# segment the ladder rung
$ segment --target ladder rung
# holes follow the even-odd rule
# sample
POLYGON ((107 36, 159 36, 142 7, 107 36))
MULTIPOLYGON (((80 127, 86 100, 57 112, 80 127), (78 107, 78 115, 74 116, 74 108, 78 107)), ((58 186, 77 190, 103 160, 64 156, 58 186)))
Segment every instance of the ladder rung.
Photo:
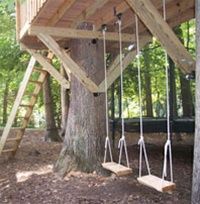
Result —
POLYGON ((17 116, 17 118, 22 118, 20 119, 28 120, 29 118, 30 117, 21 116, 17 116))
POLYGON ((47 71, 46 70, 38 68, 34 68, 34 71, 41 72, 41 73, 45 73, 46 75, 47 71))
POLYGON ((1 152, 3 153, 14 152, 16 150, 14 149, 6 149, 1 152))
POLYGON ((20 104, 21 107, 30 108, 34 107, 33 106, 33 105, 24 104, 20 104))
POLYGON ((7 142, 18 141, 22 139, 23 138, 17 137, 19 138, 10 138, 6 140, 7 142))
POLYGON ((29 80, 30 83, 33 83, 38 85, 42 85, 43 82, 33 80, 29 80))

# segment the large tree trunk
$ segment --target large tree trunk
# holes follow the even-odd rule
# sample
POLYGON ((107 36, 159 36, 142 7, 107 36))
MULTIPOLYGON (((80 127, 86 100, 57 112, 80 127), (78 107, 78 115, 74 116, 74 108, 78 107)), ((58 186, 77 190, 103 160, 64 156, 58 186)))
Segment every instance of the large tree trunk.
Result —
MULTIPOLYGON (((58 160, 54 168, 55 172, 62 177, 67 173, 73 169, 77 169, 88 172, 99 169, 103 150, 103 143, 105 136, 105 98, 104 94, 95 97, 92 93, 87 90, 77 79, 72 76, 71 79, 71 91, 69 111, 64 143, 63 147, 58 160)), ((89 77, 93 79, 96 83, 100 83, 100 81, 104 78, 103 59, 103 53, 102 42, 98 41, 95 45, 88 40, 72 40, 70 48, 71 48, 71 57, 85 70, 89 77)), ((84 29, 93 28, 85 23, 81 26, 86 28, 84 29)))
POLYGON ((194 204, 200 203, 200 0, 197 0, 196 3, 196 42, 197 46, 196 53, 196 101, 195 128, 195 135, 194 154, 193 171, 193 175, 192 194, 192 198, 191 203, 194 204))
POLYGON ((56 126, 54 115, 54 111, 52 97, 50 82, 50 75, 48 74, 46 79, 43 85, 44 102, 45 108, 46 126, 45 140, 56 141, 61 141, 61 139, 58 133, 58 130, 56 126))

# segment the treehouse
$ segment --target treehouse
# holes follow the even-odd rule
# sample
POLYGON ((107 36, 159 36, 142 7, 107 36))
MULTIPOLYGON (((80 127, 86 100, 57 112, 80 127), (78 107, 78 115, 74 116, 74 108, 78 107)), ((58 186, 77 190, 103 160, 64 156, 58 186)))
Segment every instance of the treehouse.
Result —
MULTIPOLYGON (((38 95, 48 72, 66 89, 70 89, 70 84, 54 67, 51 62, 54 55, 58 58, 66 71, 76 77, 84 87, 94 94, 105 92, 122 73, 123 71, 136 56, 139 52, 138 48, 142 49, 146 44, 152 41, 152 37, 156 37, 171 58, 180 68, 185 73, 191 74, 195 69, 195 62, 193 58, 173 31, 173 28, 195 17, 195 0, 168 0, 164 1, 158 0, 77 0, 25 0, 23 1, 16 1, 16 22, 17 37, 22 49, 26 50, 32 57, 28 66, 14 105, 0 141, 0 153, 10 153, 15 154, 25 131, 38 95), (70 55, 70 43, 72 39, 86 39, 91 40, 91 43, 95 44, 99 41, 106 41, 107 45, 107 52, 115 55, 115 58, 107 70, 107 78, 99 82, 95 81, 92 76, 88 75, 78 62, 72 59, 70 55), (26 112, 23 122, 18 134, 15 138, 9 138, 8 136, 19 107, 25 108, 26 112), (25 93, 26 87, 29 83, 35 84, 35 88, 30 97, 30 101, 27 105, 22 103, 22 98, 25 93), (33 72, 40 72, 38 80, 31 80, 31 76, 33 72), (119 46, 120 40, 120 53, 116 54, 116 50, 119 46), (120 31, 116 29, 116 21, 120 26, 120 31), (36 67, 36 61, 41 65, 40 69, 36 67), (49 52, 47 56, 44 55, 44 50, 49 52), (106 40, 105 37, 105 24, 106 26, 106 40)), ((147 184, 152 183, 152 179, 158 183, 157 178, 151 177, 147 184)), ((119 166, 114 164, 117 172, 120 171, 119 166)), ((163 191, 159 184, 157 188, 159 191, 163 191)), ((121 141, 125 146, 124 137, 121 141)), ((128 173, 133 171, 128 168, 128 173)), ((110 165, 105 168, 111 169, 110 165)), ((175 185, 171 186, 174 190, 175 185)), ((104 56, 106 54, 104 49, 104 56)))

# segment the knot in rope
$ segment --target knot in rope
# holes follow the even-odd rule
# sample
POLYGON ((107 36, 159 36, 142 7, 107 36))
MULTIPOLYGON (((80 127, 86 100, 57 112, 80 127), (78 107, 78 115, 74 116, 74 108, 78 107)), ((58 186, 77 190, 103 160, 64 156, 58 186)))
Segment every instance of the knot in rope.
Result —
POLYGON ((123 143, 125 140, 125 136, 123 135, 120 139, 118 143, 118 149, 120 149, 122 147, 123 143))
POLYGON ((138 141, 138 145, 140 145, 144 143, 144 137, 142 136, 140 136, 140 139, 138 141))
POLYGON ((171 145, 171 141, 172 140, 168 139, 165 144, 164 149, 164 162, 163 173, 166 178, 167 175, 167 161, 168 149, 171 145))

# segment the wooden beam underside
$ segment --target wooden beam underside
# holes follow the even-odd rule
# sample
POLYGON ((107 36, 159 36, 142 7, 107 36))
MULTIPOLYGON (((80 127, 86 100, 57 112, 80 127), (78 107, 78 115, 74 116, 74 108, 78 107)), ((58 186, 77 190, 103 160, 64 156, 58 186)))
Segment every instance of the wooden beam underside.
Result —
POLYGON ((155 37, 160 41, 162 45, 166 50, 169 55, 178 66, 180 66, 185 73, 189 73, 195 69, 195 62, 192 57, 186 49, 182 44, 168 24, 164 20, 163 18, 155 7, 150 0, 125 0, 135 12, 155 37))
MULTIPOLYGON (((103 39, 103 37, 102 32, 98 31, 93 31, 76 29, 66 28, 51 27, 37 26, 32 26, 29 30, 29 35, 37 35, 40 33, 42 33, 53 36, 54 37, 66 38, 79 39, 103 39)), ((119 37, 118 33, 111 32, 107 32, 106 35, 106 40, 109 41, 119 41, 119 37)), ((122 41, 125 42, 133 43, 135 40, 135 35, 131 34, 127 34, 123 33, 122 37, 122 41)))

